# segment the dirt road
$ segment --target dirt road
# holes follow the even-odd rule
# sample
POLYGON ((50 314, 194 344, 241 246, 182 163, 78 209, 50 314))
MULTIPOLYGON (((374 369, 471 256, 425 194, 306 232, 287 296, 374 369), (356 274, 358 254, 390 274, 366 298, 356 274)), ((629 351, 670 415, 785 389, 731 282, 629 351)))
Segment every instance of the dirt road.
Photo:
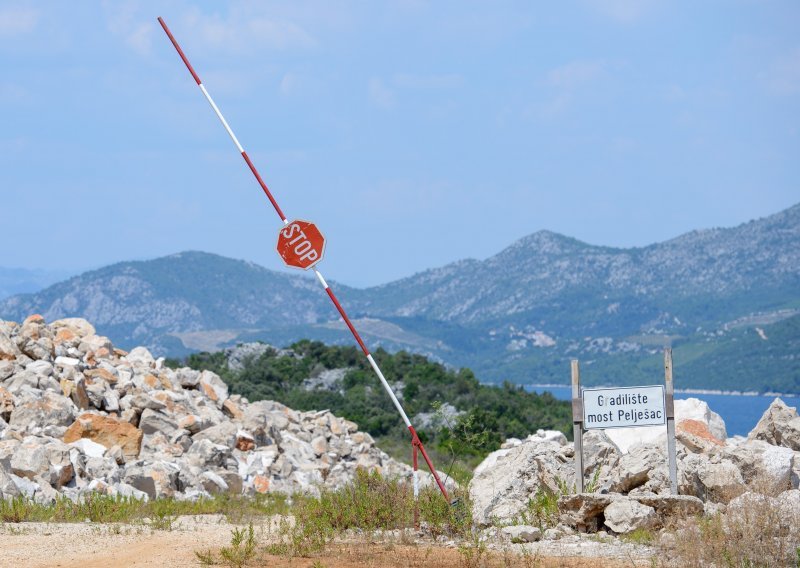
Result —
MULTIPOLYGON (((17 568, 105 568, 128 567, 151 568, 177 568, 201 566, 195 552, 211 550, 218 554, 219 549, 230 544, 232 526, 220 514, 192 517, 180 517, 169 531, 152 529, 145 525, 82 523, 63 524, 25 523, 0 525, 0 567, 17 568)), ((650 566, 648 551, 589 541, 536 543, 523 547, 515 545, 473 554, 468 563, 466 552, 453 545, 382 541, 378 543, 363 539, 358 542, 338 543, 321 555, 309 558, 261 557, 258 565, 274 568, 349 568, 442 568, 467 566, 549 568, 560 566, 572 568, 650 566)), ((256 526, 257 541, 262 544, 274 537, 277 519, 256 526)))

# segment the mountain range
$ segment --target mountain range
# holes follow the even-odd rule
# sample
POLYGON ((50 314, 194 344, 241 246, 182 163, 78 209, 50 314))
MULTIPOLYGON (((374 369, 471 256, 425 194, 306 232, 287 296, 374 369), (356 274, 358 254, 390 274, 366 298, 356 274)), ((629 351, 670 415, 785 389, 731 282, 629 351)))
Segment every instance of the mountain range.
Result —
MULTIPOLYGON (((637 248, 599 247, 545 230, 531 234, 486 260, 463 260, 376 287, 358 289, 331 283, 369 345, 418 352, 455 366, 470 366, 481 380, 491 382, 568 383, 570 358, 581 360, 585 384, 643 384, 663 382, 661 350, 669 344, 674 350, 677 387, 800 392, 800 203, 777 214, 734 227, 694 231, 665 242, 637 248)), ((35 293, 12 296, 0 302, 0 317, 18 321, 35 312, 50 320, 67 316, 83 316, 120 346, 148 345, 155 353, 178 357, 197 350, 214 350, 240 342, 260 340, 283 346, 304 337, 340 344, 353 341, 318 283, 305 275, 281 274, 247 262, 201 252, 185 252, 149 261, 123 262, 76 276, 35 293)))
POLYGON ((24 293, 31 293, 36 292, 75 273, 62 270, 28 269, 20 268, 6 268, 0 267, 0 299, 14 295, 24 293))

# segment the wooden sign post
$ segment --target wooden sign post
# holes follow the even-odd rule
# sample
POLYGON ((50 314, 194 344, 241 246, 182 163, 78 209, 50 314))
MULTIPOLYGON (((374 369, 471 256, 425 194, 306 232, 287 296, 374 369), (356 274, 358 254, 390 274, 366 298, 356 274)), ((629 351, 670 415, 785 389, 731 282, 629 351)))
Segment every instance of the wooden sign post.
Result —
POLYGON ((580 376, 579 361, 574 358, 571 362, 572 392, 573 430, 575 449, 575 474, 578 493, 583 493, 584 489, 583 460, 582 435, 583 433, 583 401, 581 396, 580 383, 580 376))
POLYGON ((669 471, 672 494, 678 495, 677 480, 677 473, 676 452, 675 429, 674 404, 674 392, 672 368, 672 348, 666 348, 664 352, 665 378, 666 389, 665 396, 665 406, 667 429, 667 436, 669 463, 669 471))

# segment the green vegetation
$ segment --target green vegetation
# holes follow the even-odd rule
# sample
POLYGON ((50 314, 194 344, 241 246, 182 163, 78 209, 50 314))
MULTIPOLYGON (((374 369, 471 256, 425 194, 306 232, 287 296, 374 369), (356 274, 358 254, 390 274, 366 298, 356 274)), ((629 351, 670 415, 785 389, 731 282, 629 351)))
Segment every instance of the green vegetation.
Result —
POLYGON ((295 520, 294 526, 285 525, 282 529, 281 541, 268 547, 269 553, 276 555, 303 556, 322 551, 336 537, 350 529, 359 529, 369 533, 414 527, 415 509, 420 521, 432 537, 443 535, 464 538, 470 536, 472 524, 467 492, 456 493, 461 503, 458 507, 451 507, 436 488, 430 487, 421 489, 419 500, 416 505, 410 488, 407 484, 383 478, 378 473, 359 470, 353 483, 339 490, 323 490, 319 497, 303 497, 297 500, 292 509, 295 520))
MULTIPOLYGON (((423 413, 439 413, 441 426, 433 428, 417 428, 422 441, 442 458, 456 458, 470 467, 499 446, 507 437, 524 437, 540 428, 571 432, 571 416, 569 404, 555 399, 549 393, 541 394, 526 392, 522 387, 506 383, 500 386, 481 385, 469 369, 451 370, 422 356, 400 351, 393 355, 379 348, 373 355, 389 382, 401 396, 405 410, 410 417, 423 413), (463 413, 448 421, 442 409, 445 402, 463 413)), ((281 356, 273 349, 259 357, 248 360, 241 371, 230 371, 224 352, 190 355, 184 362, 195 369, 208 369, 220 375, 229 385, 232 392, 241 394, 253 401, 263 399, 275 400, 298 410, 330 409, 333 413, 353 421, 379 440, 381 447, 391 453, 393 448, 403 452, 399 457, 408 461, 408 434, 399 416, 368 363, 355 347, 326 346, 322 342, 303 340, 290 346, 296 356, 281 356), (303 387, 304 380, 317 376, 326 369, 349 369, 334 390, 321 388, 309 389, 303 387)))
POLYGON ((175 519, 180 515, 223 514, 232 522, 239 522, 250 517, 288 512, 287 498, 279 494, 258 495, 248 498, 223 495, 191 501, 178 501, 171 499, 160 499, 147 501, 118 496, 114 497, 90 493, 84 499, 74 502, 65 497, 60 497, 52 504, 40 504, 21 496, 10 499, 0 499, 0 521, 7 523, 36 522, 82 522, 87 521, 103 523, 145 523, 155 530, 172 530, 175 519))
POLYGON ((652 531, 645 528, 638 528, 630 532, 622 535, 620 537, 623 541, 635 544, 648 546, 654 544, 656 541, 656 536, 652 531))
MULTIPOLYGON (((236 567, 274 565, 277 557, 284 559, 325 557, 350 560, 355 565, 408 566, 440 565, 435 558, 429 558, 431 548, 412 546, 410 550, 395 549, 395 544, 415 545, 419 529, 431 542, 442 536, 458 543, 458 562, 447 562, 448 566, 484 566, 480 559, 490 556, 487 545, 473 529, 469 497, 465 491, 455 492, 460 504, 454 507, 449 505, 435 487, 423 488, 416 502, 409 484, 384 478, 377 473, 360 469, 352 483, 337 490, 322 489, 318 497, 300 494, 294 496, 291 511, 292 518, 283 518, 278 527, 256 533, 252 524, 231 530, 231 544, 218 550, 208 549, 194 552, 201 565, 220 565, 236 567), (367 549, 375 546, 380 547, 376 552, 367 549), (346 547, 341 547, 343 539, 348 542, 346 547), (265 540, 259 541, 259 536, 267 536, 265 540)), ((324 566, 323 562, 317 558, 310 566, 324 566)), ((516 560, 518 555, 506 554, 508 560, 516 560)))
POLYGON ((538 527, 542 532, 557 525, 559 520, 558 499, 561 495, 561 492, 556 493, 545 488, 539 488, 533 498, 530 499, 527 505, 526 510, 522 512, 520 523, 538 527))

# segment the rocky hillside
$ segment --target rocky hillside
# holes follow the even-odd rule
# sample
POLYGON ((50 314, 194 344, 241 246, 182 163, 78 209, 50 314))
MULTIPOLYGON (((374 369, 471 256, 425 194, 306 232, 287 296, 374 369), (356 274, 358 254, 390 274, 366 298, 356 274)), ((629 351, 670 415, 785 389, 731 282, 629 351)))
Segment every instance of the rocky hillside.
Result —
POLYGON ((144 498, 166 497, 191 498, 223 492, 251 494, 270 492, 316 491, 320 487, 340 487, 353 479, 357 467, 377 470, 387 475, 409 476, 409 467, 394 461, 376 447, 370 435, 359 431, 355 424, 324 411, 300 413, 274 401, 252 401, 229 393, 226 385, 214 372, 168 368, 142 347, 126 352, 116 348, 83 319, 65 319, 46 324, 42 316, 31 316, 20 325, 8 321, 0 324, 0 498, 25 495, 41 502, 52 502, 59 493, 75 499, 88 492, 144 498))
MULTIPOLYGON (((800 392, 800 361, 795 357, 797 337, 771 327, 800 314, 800 204, 777 214, 732 228, 697 231, 643 248, 621 249, 595 246, 546 231, 534 233, 487 260, 465 260, 363 291, 335 285, 340 296, 370 345, 418 352, 453 365, 472 367, 482 380, 533 383, 562 383, 568 380, 568 360, 575 356, 592 365, 586 383, 655 381, 661 348, 670 343, 675 349, 676 378, 686 387, 800 392), (729 358, 741 336, 754 345, 746 358, 729 358)), ((352 339, 317 283, 303 276, 276 273, 252 264, 202 253, 183 253, 151 261, 122 263, 76 277, 35 294, 12 297, 0 303, 0 316, 18 321, 36 312, 50 319, 74 316, 87 317, 124 348, 143 344, 159 354, 177 356, 198 350, 214 350, 240 342, 259 340, 282 346, 303 338, 350 344, 352 339)))
POLYGON ((0 303, 0 314, 8 320, 21 321, 31 313, 41 313, 48 321, 78 315, 93 322, 117 343, 127 348, 143 344, 160 354, 173 354, 191 347, 201 348, 232 340, 244 331, 279 326, 305 325, 329 318, 327 297, 316 282, 306 278, 274 272, 254 264, 199 252, 185 252, 150 261, 124 262, 86 273, 50 287, 36 294, 15 296, 0 303), (205 332, 201 336, 193 337, 197 332, 205 332))
POLYGON ((766 309, 798 298, 797 291, 800 287, 800 204, 778 214, 733 228, 695 231, 666 242, 642 248, 622 249, 595 246, 547 231, 541 231, 519 240, 500 253, 484 261, 465 261, 429 271, 371 290, 364 309, 371 314, 383 316, 420 317, 463 323, 505 321, 527 312, 541 313, 540 318, 554 319, 550 326, 561 334, 573 327, 575 332, 591 331, 595 328, 608 326, 600 319, 611 319, 616 330, 626 333, 639 333, 651 331, 643 316, 655 320, 664 312, 671 312, 672 320, 649 324, 662 330, 680 329, 686 325, 673 319, 697 322, 721 322, 734 317, 729 304, 751 296, 751 309, 766 309), (580 319, 572 323, 552 313, 560 309, 581 310, 583 301, 596 309, 596 321, 580 319), (692 304, 711 302, 716 313, 698 313, 692 304))

